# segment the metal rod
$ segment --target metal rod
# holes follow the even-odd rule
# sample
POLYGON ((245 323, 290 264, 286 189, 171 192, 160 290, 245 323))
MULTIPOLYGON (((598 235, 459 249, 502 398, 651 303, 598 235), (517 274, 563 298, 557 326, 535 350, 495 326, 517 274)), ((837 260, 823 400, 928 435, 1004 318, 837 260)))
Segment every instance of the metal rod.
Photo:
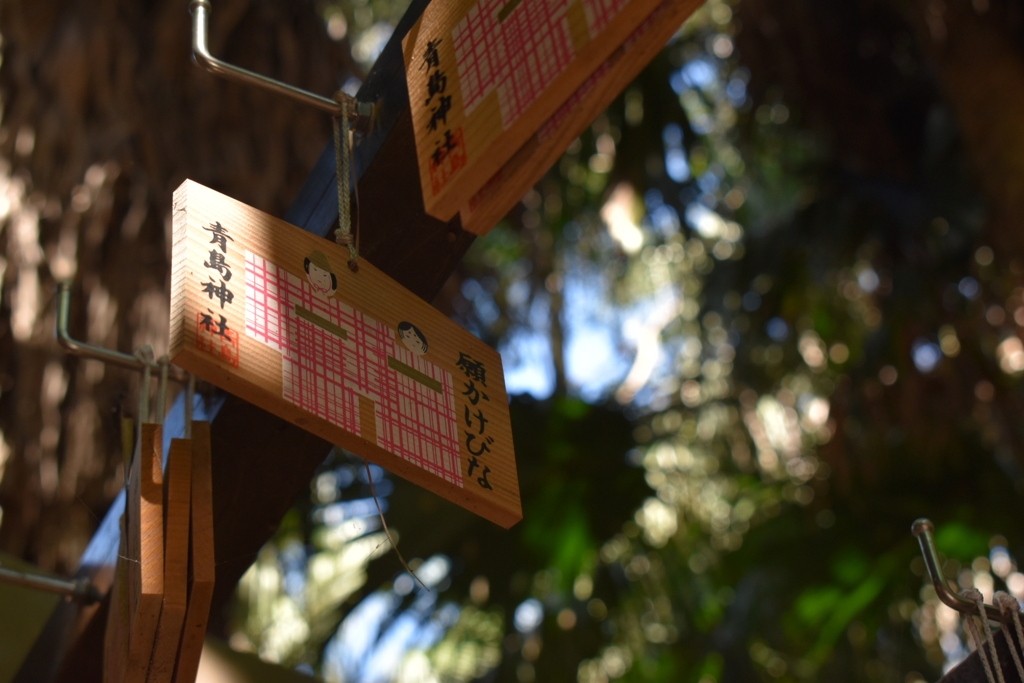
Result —
POLYGON ((73 580, 62 579, 36 574, 23 572, 0 566, 0 581, 39 590, 66 595, 85 604, 92 604, 101 600, 102 596, 99 590, 86 579, 73 580))
MULTIPOLYGON (((940 600, 948 606, 960 612, 979 616, 977 604, 958 595, 950 589, 942 575, 938 555, 933 536, 934 526, 932 522, 925 518, 920 518, 913 523, 912 532, 918 540, 928 573, 934 588, 940 600)), ((1002 615, 999 609, 985 603, 984 608, 987 618, 993 621, 1002 621, 1002 615)))
MULTIPOLYGON (((57 284, 57 310, 56 333, 59 343, 65 350, 74 355, 92 359, 134 370, 141 371, 146 367, 153 369, 160 369, 156 363, 145 364, 133 355, 89 344, 72 338, 68 332, 70 314, 71 282, 62 281, 57 284)), ((171 377, 177 381, 187 381, 187 373, 173 365, 169 371, 171 377)))
POLYGON ((230 64, 214 57, 210 52, 208 46, 208 16, 211 11, 210 0, 193 0, 191 4, 193 57, 198 65, 208 71, 224 78, 260 88, 288 97, 303 104, 317 108, 334 116, 341 116, 343 106, 347 109, 350 120, 365 123, 372 113, 372 104, 359 102, 349 95, 339 92, 337 96, 339 101, 327 98, 230 64))

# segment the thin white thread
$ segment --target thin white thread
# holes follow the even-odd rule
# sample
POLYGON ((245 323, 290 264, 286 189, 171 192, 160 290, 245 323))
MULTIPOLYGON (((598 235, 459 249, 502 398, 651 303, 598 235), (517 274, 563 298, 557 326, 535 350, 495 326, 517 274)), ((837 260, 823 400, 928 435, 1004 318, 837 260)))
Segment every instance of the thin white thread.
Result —
POLYGON ((425 590, 430 590, 411 568, 406 561, 398 549, 385 520, 383 513, 375 488, 369 462, 365 463, 368 481, 370 485, 372 494, 387 538, 399 559, 402 565, 425 590))

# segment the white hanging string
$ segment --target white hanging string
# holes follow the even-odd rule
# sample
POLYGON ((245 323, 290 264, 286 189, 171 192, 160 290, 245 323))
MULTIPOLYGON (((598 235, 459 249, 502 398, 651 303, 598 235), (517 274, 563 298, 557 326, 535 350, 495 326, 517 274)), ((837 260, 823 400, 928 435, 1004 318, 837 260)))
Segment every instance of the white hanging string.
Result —
POLYGON ((403 567, 425 590, 429 589, 410 566, 401 553, 387 525, 374 484, 370 463, 367 461, 365 465, 367 476, 367 480, 371 488, 371 492, 375 501, 381 522, 387 538, 396 554, 403 567))

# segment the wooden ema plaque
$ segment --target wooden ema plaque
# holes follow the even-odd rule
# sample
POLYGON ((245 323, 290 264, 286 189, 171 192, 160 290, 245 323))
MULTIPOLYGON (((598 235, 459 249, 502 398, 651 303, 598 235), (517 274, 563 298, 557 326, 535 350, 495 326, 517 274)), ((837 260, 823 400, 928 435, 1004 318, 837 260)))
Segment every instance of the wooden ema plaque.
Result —
POLYGON ((165 477, 161 472, 162 426, 150 424, 142 425, 142 448, 131 462, 127 509, 122 521, 121 544, 105 634, 103 680, 108 683, 194 683, 208 619, 214 582, 212 492, 210 469, 209 423, 197 422, 193 425, 194 439, 172 439, 165 477))
POLYGON ((164 528, 164 587, 163 604, 148 672, 147 683, 171 683, 180 645, 187 604, 187 589, 192 476, 192 442, 186 439, 172 439, 168 458, 164 495, 165 505, 164 528))
POLYGON ((644 68, 659 52, 690 15, 702 4, 704 0, 664 0, 554 114, 459 211, 463 230, 479 235, 485 235, 518 203, 529 188, 534 186, 561 156, 565 150, 644 68))
POLYGON ((449 0, 431 3, 403 41, 411 113, 426 212, 442 220, 449 221, 558 110, 660 4, 660 0, 449 0))
POLYGON ((210 440, 210 423, 197 421, 192 424, 191 455, 191 501, 189 535, 188 599, 182 636, 173 678, 174 683, 195 683, 203 644, 206 632, 215 582, 214 540, 210 440))
POLYGON ((142 424, 140 447, 132 461, 129 478, 125 516, 122 520, 122 540, 105 636, 104 683, 144 683, 147 679, 164 598, 164 536, 162 450, 162 429, 160 425, 142 424))
POLYGON ((341 247, 188 180, 174 194, 170 337, 172 362, 217 385, 508 529, 522 518, 507 399, 499 354, 362 259, 357 273, 347 268, 348 252, 341 247))

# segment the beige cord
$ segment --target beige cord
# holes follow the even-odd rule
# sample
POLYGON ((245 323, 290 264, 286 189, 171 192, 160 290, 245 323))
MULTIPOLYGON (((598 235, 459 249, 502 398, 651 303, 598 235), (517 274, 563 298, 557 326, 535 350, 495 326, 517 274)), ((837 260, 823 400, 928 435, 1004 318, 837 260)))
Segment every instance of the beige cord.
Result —
POLYGON ((986 637, 983 641, 970 614, 964 615, 968 629, 974 641, 985 671, 988 683, 1005 683, 999 663, 998 656, 987 619, 982 593, 974 588, 961 591, 960 596, 978 605, 978 614, 984 628, 986 637), (992 653, 996 666, 996 676, 993 675, 993 671, 984 647, 986 642, 991 642, 992 653))
POLYGON ((1014 661, 1020 680, 1024 682, 1024 666, 1018 653, 1018 647, 1024 647, 1024 628, 1021 621, 1020 612, 1020 605, 1014 597, 1002 591, 995 592, 994 603, 1004 617, 1004 631, 1007 643, 1014 661), (1016 628, 1018 646, 1014 645, 1009 626, 1011 620, 1016 628))

